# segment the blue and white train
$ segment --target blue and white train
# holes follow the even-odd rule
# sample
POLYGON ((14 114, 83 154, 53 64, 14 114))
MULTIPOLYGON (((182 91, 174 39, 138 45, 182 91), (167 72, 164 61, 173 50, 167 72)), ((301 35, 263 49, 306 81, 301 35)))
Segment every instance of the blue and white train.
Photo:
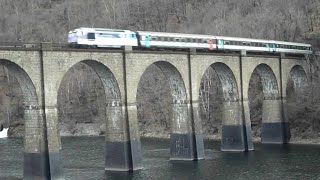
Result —
POLYGON ((192 34, 172 33, 156 32, 138 31, 136 32, 128 30, 122 30, 99 28, 79 28, 69 32, 68 38, 68 42, 71 47, 99 47, 120 48, 124 46, 128 46, 145 48, 160 49, 186 49, 191 48, 212 51, 239 51, 243 50, 249 52, 276 52, 292 54, 312 54, 312 48, 310 44, 268 40, 243 38, 227 37, 222 36, 204 35, 192 34))

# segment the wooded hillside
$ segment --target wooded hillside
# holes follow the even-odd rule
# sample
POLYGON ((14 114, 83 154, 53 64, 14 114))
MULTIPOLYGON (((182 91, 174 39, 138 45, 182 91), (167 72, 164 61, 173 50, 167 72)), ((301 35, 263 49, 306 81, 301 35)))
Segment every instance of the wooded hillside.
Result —
POLYGON ((310 41, 320 37, 320 1, 314 0, 200 0, 97 0, 0 0, 0 41, 21 41, 25 42, 36 41, 45 41, 66 43, 67 32, 72 29, 79 27, 98 27, 140 30, 174 32, 195 33, 254 38, 270 39, 301 42, 310 41))

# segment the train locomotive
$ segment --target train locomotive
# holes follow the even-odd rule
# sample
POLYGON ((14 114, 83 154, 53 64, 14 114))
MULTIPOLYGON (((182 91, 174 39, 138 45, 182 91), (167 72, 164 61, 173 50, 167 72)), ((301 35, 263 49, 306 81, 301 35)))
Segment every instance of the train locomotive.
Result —
POLYGON ((312 54, 312 48, 310 44, 280 41, 256 39, 231 37, 207 35, 191 34, 158 32, 138 31, 123 30, 100 28, 88 28, 82 27, 70 31, 68 35, 68 40, 69 46, 77 48, 81 47, 94 48, 101 48, 105 47, 110 48, 120 48, 126 46, 138 47, 146 49, 187 49, 191 48, 212 51, 241 51, 243 50, 249 52, 263 52, 297 54, 312 54))

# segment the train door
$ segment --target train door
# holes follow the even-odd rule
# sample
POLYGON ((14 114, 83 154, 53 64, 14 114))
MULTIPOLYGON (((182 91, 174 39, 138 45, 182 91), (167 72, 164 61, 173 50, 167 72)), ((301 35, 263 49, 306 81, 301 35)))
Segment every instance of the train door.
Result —
POLYGON ((148 49, 150 46, 150 37, 151 36, 147 35, 145 37, 145 45, 148 49))
POLYGON ((211 38, 209 40, 209 50, 212 50, 213 48, 213 42, 211 38))
POLYGON ((276 44, 274 43, 270 43, 268 44, 269 52, 276 52, 276 44))
POLYGON ((220 45, 221 50, 224 50, 224 40, 223 39, 219 39, 218 41, 218 45, 220 45))

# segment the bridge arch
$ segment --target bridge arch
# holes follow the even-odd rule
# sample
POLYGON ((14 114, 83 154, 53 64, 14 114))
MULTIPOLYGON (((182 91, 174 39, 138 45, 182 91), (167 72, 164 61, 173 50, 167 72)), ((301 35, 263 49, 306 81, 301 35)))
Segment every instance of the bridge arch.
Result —
POLYGON ((8 69, 17 80, 21 89, 23 101, 24 115, 24 126, 25 130, 24 141, 24 178, 32 178, 36 175, 32 172, 37 172, 37 175, 43 177, 48 177, 49 175, 48 153, 45 130, 45 125, 42 112, 42 107, 39 101, 38 97, 34 83, 29 76, 26 71, 17 64, 10 60, 4 59, 0 59, 0 65, 8 69))
MULTIPOLYGON (((283 115, 282 103, 280 95, 280 91, 276 76, 272 68, 268 65, 263 63, 256 66, 252 74, 251 73, 250 83, 258 83, 253 81, 253 75, 257 73, 259 79, 255 81, 260 81, 262 90, 262 97, 263 95, 262 104, 262 121, 254 124, 261 127, 261 131, 260 135, 262 143, 283 143, 287 136, 286 132, 287 126, 284 122, 283 115)), ((251 105, 250 109, 251 113, 255 110, 251 105)), ((249 91, 248 89, 248 97, 250 97, 249 91)), ((252 118, 250 122, 252 123, 252 118)))
MULTIPOLYGON (((221 85, 222 100, 221 117, 221 150, 224 151, 244 151, 245 149, 243 126, 244 125, 243 120, 241 105, 239 99, 239 95, 237 83, 236 79, 233 72, 229 66, 221 62, 217 62, 210 65, 206 72, 202 77, 203 81, 206 74, 210 69, 214 71, 218 78, 219 82, 221 85)), ((220 97, 212 97, 216 99, 220 97)), ((204 86, 200 87, 204 89, 204 86)), ((208 94, 204 95, 208 97, 208 94)), ((201 88, 200 91, 201 96, 201 88)))
MULTIPOLYGON (((193 137, 191 124, 190 107, 190 103, 187 96, 187 91, 182 77, 177 67, 175 67, 172 63, 165 61, 155 61, 147 66, 142 72, 146 72, 148 68, 152 66, 156 66, 162 73, 165 77, 169 86, 170 95, 171 103, 171 119, 169 123, 170 125, 170 155, 171 155, 170 159, 193 159, 193 137)), ((145 75, 140 75, 139 86, 141 86, 141 78, 145 75)))
MULTIPOLYGON (((291 90, 296 93, 302 93, 307 90, 305 89, 308 88, 309 83, 308 81, 307 74, 303 67, 299 65, 295 65, 295 66, 291 68, 287 81, 287 87, 286 91, 289 92, 287 91, 291 90)), ((286 94, 288 94, 287 92, 286 94)))
POLYGON ((285 112, 287 116, 288 123, 290 128, 288 128, 289 134, 288 140, 292 138, 294 139, 298 136, 300 136, 310 128, 312 127, 311 122, 308 122, 308 119, 304 119, 298 118, 298 114, 304 113, 306 107, 310 105, 310 101, 309 100, 311 96, 309 86, 309 82, 306 71, 304 69, 301 65, 296 65, 289 69, 289 74, 287 80, 286 88, 285 91, 286 97, 284 100, 284 104, 285 112))
MULTIPOLYGON (((100 100, 102 99, 102 108, 96 107, 98 111, 102 109, 103 126, 105 126, 105 144, 106 148, 105 159, 105 169, 108 170, 126 170, 130 169, 130 160, 129 153, 127 125, 125 115, 125 111, 124 104, 120 90, 119 85, 113 73, 107 66, 100 62, 95 60, 91 60, 87 59, 87 60, 80 61, 71 66, 65 75, 60 83, 58 96, 58 101, 62 99, 59 95, 61 95, 61 89, 68 73, 71 69, 71 68, 83 65, 91 70, 96 75, 99 80, 103 90, 102 96, 100 100)), ((104 128, 98 127, 102 132, 104 128)), ((57 102, 58 106, 61 103, 57 102)), ((95 97, 98 99, 100 97, 95 97)))

